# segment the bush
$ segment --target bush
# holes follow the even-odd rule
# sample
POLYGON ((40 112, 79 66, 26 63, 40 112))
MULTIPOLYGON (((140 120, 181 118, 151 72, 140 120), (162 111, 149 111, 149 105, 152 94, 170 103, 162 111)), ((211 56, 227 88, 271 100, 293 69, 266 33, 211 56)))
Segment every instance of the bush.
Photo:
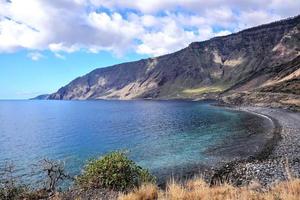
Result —
POLYGON ((7 200, 15 200, 20 199, 24 196, 23 195, 27 193, 27 189, 24 187, 20 186, 16 186, 12 188, 3 187, 3 189, 1 186, 0 191, 0 199, 7 200))
POLYGON ((126 157, 125 153, 121 152, 113 152, 104 156, 99 159, 93 160, 87 163, 81 175, 76 178, 76 184, 81 187, 86 188, 101 188, 114 190, 119 191, 125 191, 134 187, 140 186, 143 183, 150 182, 154 182, 155 180, 154 176, 151 175, 148 170, 144 169, 137 165, 131 160, 126 157))
POLYGON ((58 186, 60 185, 60 183, 68 179, 72 179, 65 171, 64 163, 59 161, 45 159, 41 161, 42 172, 44 172, 45 176, 45 185, 44 190, 45 190, 52 193, 56 191, 58 186))
POLYGON ((37 184, 30 184, 30 180, 25 184, 24 184, 21 176, 16 174, 15 166, 11 163, 7 163, 4 167, 0 169, 0 200, 11 200, 28 199, 32 200, 39 199, 46 199, 55 193, 57 188, 63 181, 67 179, 71 179, 71 177, 66 174, 64 168, 64 163, 57 161, 45 159, 35 165, 42 169, 40 169, 37 174, 39 174, 43 172, 44 176, 39 182, 44 182, 45 184, 43 188, 39 188, 37 184))
POLYGON ((15 168, 16 167, 12 164, 8 164, 8 162, 5 167, 0 169, 0 199, 3 200, 14 200, 21 199, 21 198, 28 190, 28 188, 20 182, 20 178, 14 174, 15 168))

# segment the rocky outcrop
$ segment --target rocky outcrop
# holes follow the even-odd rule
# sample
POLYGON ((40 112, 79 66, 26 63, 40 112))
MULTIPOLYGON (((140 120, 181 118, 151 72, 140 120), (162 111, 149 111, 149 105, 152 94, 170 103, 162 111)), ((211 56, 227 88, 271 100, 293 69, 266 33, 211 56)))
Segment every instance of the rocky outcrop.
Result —
POLYGON ((42 94, 44 95, 40 95, 30 99, 31 100, 47 100, 48 99, 50 95, 48 94, 42 94))
POLYGON ((275 92, 284 94, 299 95, 299 77, 300 73, 299 68, 300 44, 300 16, 252 28, 233 34, 226 36, 213 38, 203 42, 194 42, 187 47, 177 52, 163 56, 96 69, 90 73, 76 79, 49 96, 49 99, 133 99, 139 98, 156 99, 183 99, 214 98, 225 97, 229 95, 248 92, 257 92, 266 94, 275 92))
POLYGON ((283 64, 273 66, 272 68, 262 69, 252 76, 249 81, 244 84, 236 89, 228 91, 221 95, 221 98, 224 103, 236 105, 268 106, 276 108, 284 108, 297 111, 300 111, 300 55, 291 61, 283 64), (248 84, 252 82, 258 82, 263 75, 265 81, 261 85, 249 90, 241 90, 240 88, 244 87, 248 84))

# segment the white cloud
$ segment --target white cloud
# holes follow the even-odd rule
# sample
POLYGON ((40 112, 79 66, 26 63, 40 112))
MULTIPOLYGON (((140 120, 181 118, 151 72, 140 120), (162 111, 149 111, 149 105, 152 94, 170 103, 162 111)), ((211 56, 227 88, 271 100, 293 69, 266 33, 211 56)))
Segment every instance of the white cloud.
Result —
MULTIPOLYGON (((174 7, 178 1, 176 2, 172 0, 150 0, 152 1, 146 0, 133 1, 131 0, 121 0, 123 1, 117 0, 91 0, 90 2, 95 5, 98 6, 102 6, 107 7, 113 9, 117 8, 120 9, 127 8, 131 8, 139 10, 143 12, 144 13, 150 13, 165 9, 169 7, 174 7)), ((188 1, 190 0, 186 0, 188 1)))
POLYGON ((8 18, 1 18, 0 21, 0 51, 8 51, 8 52, 16 50, 22 48, 31 48, 38 49, 38 33, 34 30, 33 30, 24 24, 21 24, 8 18))
POLYGON ((300 1, 298 0, 272 0, 269 6, 269 8, 272 12, 277 14, 278 15, 286 17, 290 16, 299 15, 300 9, 300 1))
POLYGON ((88 15, 88 21, 90 26, 96 29, 97 34, 98 38, 98 42, 93 44, 91 42, 89 50, 92 52, 96 52, 99 50, 106 49, 114 51, 117 54, 122 54, 122 51, 129 49, 132 45, 133 40, 138 37, 144 33, 144 27, 141 25, 131 21, 125 19, 118 13, 112 13, 110 16, 106 13, 99 13, 93 12, 88 15))
POLYGON ((221 36, 225 36, 231 34, 231 32, 227 30, 222 30, 224 31, 221 31, 215 34, 214 36, 218 36, 216 37, 221 36))
POLYGON ((49 45, 49 49, 54 52, 58 52, 63 51, 68 53, 72 53, 80 49, 76 44, 70 46, 66 46, 62 43, 52 43, 50 44, 49 45))
POLYGON ((274 21, 279 20, 281 17, 279 15, 268 13, 264 11, 260 10, 260 11, 255 10, 257 11, 248 11, 242 12, 240 16, 240 20, 236 28, 238 30, 239 30, 251 27, 262 24, 265 24, 274 21))
POLYGON ((299 14, 299 10, 300 2, 299 0, 239 0, 177 0, 141 0, 137 1, 129 0, 89 0, 93 5, 98 6, 103 6, 109 8, 113 10, 120 9, 135 9, 140 11, 143 13, 157 13, 163 10, 173 11, 178 9, 176 8, 181 8, 198 13, 209 11, 213 9, 219 9, 225 6, 226 7, 239 11, 239 10, 256 9, 262 9, 278 13, 285 17, 290 15, 294 15, 299 14))
POLYGON ((101 51, 109 51, 120 56, 133 49, 138 53, 153 55, 159 55, 172 52, 187 46, 190 42, 205 40, 215 36, 225 35, 242 29, 299 14, 300 0, 254 0, 250 1, 230 0, 154 0, 150 1, 146 0, 133 1, 129 0, 49 0, 12 0, 10 4, 7 0, 0 0, 0 52, 13 52, 21 49, 25 49, 35 52, 46 50, 52 51, 56 57, 64 59, 63 53, 71 53, 82 50, 93 53, 101 51))
POLYGON ((67 58, 63 55, 59 53, 55 52, 54 53, 55 57, 56 57, 63 60, 67 58))
POLYGON ((174 21, 170 21, 163 25, 164 26, 162 30, 158 32, 152 32, 144 34, 141 38, 142 44, 138 45, 137 50, 137 52, 142 54, 159 55, 165 54, 179 49, 185 47, 186 45, 187 44, 197 40, 198 39, 198 35, 191 31, 186 31, 182 28, 178 27, 174 21))
POLYGON ((44 58, 44 55, 38 52, 31 52, 26 55, 34 61, 37 61, 41 59, 42 58, 44 58))

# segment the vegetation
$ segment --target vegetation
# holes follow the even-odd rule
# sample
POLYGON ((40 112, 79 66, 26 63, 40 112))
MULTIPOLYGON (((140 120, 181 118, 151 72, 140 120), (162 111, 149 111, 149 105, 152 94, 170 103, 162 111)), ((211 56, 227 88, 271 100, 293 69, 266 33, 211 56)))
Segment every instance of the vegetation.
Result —
POLYGON ((7 164, 4 168, 0 170, 0 200, 15 200, 26 199, 30 200, 37 199, 46 199, 54 194, 57 190, 59 184, 65 180, 70 178, 65 172, 64 168, 64 164, 62 162, 44 159, 44 160, 40 162, 37 166, 42 173, 43 177, 39 182, 43 182, 43 186, 39 187, 35 185, 34 186, 29 184, 23 184, 21 177, 17 176, 15 172, 15 166, 12 164, 7 164), (34 189, 31 189, 30 186, 33 186, 34 189))
POLYGON ((177 183, 172 181, 168 184, 165 190, 161 190, 156 186, 152 184, 144 185, 130 193, 126 194, 122 194, 119 196, 119 200, 154 200, 158 199, 165 200, 298 200, 300 196, 300 179, 293 179, 289 181, 280 183, 276 185, 267 191, 260 191, 261 187, 258 183, 253 183, 247 187, 240 188, 231 186, 227 184, 211 187, 202 180, 203 179, 198 178, 193 180, 188 181, 184 184, 177 183))
POLYGON ((26 186, 19 181, 19 177, 15 175, 14 174, 14 165, 10 164, 7 164, 2 170, 1 168, 0 177, 0 199, 7 200, 21 199, 23 196, 23 194, 27 193, 28 189, 26 186))
POLYGON ((27 188, 25 186, 17 185, 1 185, 0 190, 0 199, 3 200, 9 200, 20 199, 25 195, 23 194, 27 193, 27 188))
POLYGON ((55 192, 60 183, 67 179, 72 179, 65 171, 63 162, 45 159, 42 161, 41 162, 42 170, 44 173, 46 177, 44 179, 44 187, 43 189, 51 193, 55 192))
POLYGON ((85 167, 82 174, 76 178, 76 182, 80 187, 87 188, 101 188, 114 190, 119 191, 126 191, 135 187, 139 186, 143 183, 154 182, 155 178, 146 170, 137 165, 131 160, 127 158, 124 152, 112 152, 98 159, 90 161, 85 167))
POLYGON ((81 187, 76 187, 64 192, 56 192, 60 183, 70 177, 64 173, 63 163, 55 161, 43 160, 40 166, 45 176, 45 184, 43 188, 31 190, 26 185, 22 184, 17 176, 13 176, 14 172, 13 166, 9 165, 0 171, 0 200, 14 200, 25 199, 29 200, 40 199, 64 200, 65 199, 103 199, 134 200, 258 200, 298 200, 300 196, 300 179, 295 179, 290 176, 288 181, 279 183, 268 189, 264 189, 259 183, 253 182, 249 185, 244 187, 235 187, 228 184, 223 184, 212 186, 208 185, 202 178, 196 178, 180 183, 173 181, 168 182, 164 189, 159 188, 154 182, 154 177, 146 170, 138 166, 122 152, 113 152, 104 156, 99 159, 88 162, 81 175, 77 177, 75 183, 81 187))
POLYGON ((199 94, 197 95, 201 94, 212 93, 216 93, 224 91, 224 87, 218 86, 208 86, 206 87, 202 87, 198 88, 190 89, 183 90, 183 93, 188 94, 199 94))

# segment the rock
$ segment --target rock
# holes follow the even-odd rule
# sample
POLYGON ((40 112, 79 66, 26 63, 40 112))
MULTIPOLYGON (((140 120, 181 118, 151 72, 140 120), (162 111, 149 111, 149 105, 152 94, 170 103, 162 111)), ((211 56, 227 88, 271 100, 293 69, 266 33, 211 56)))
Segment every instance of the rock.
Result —
POLYGON ((217 99, 221 97, 225 103, 231 103, 237 105, 249 104, 262 105, 273 103, 273 107, 287 106, 293 109, 297 109, 300 85, 298 72, 300 61, 299 51, 300 45, 299 37, 300 33, 300 16, 256 27, 226 36, 213 38, 207 41, 193 43, 181 50, 167 55, 97 69, 81 77, 77 78, 48 97, 48 99, 141 99, 217 99), (243 93, 240 91, 248 91, 243 93))

